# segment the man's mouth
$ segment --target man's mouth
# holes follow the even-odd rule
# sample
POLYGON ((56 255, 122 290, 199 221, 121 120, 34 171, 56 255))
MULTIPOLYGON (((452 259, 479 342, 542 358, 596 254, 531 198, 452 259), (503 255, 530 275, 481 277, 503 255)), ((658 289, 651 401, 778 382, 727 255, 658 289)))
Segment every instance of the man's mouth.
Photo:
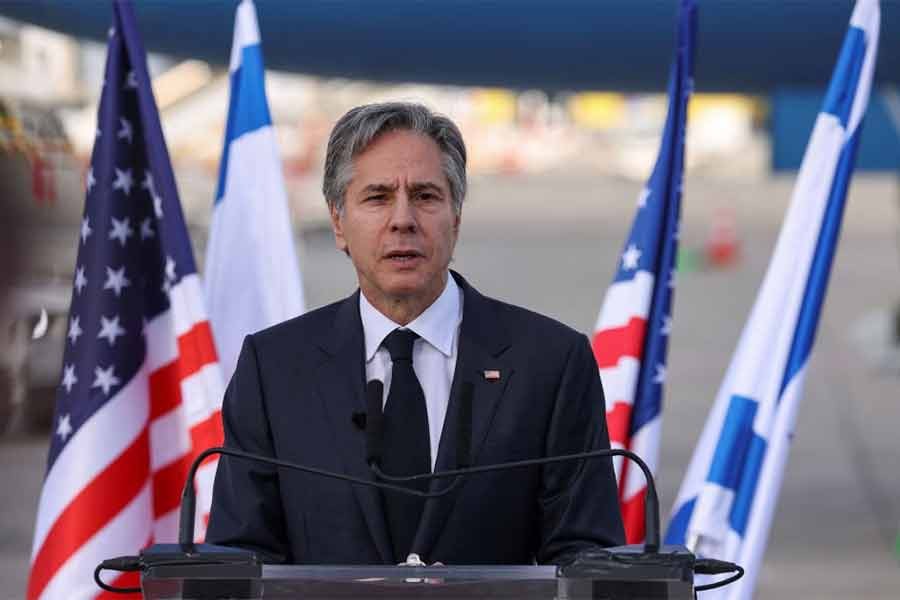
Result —
POLYGON ((419 258, 423 257, 423 254, 414 250, 398 250, 396 251, 392 251, 386 254, 384 257, 393 262, 402 263, 409 262, 419 258))

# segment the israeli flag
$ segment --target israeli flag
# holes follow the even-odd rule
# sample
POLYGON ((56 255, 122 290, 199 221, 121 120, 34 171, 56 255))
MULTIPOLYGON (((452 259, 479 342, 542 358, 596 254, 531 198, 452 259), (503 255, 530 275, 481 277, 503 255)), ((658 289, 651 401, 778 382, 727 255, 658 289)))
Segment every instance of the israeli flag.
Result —
POLYGON ((205 265, 205 289, 210 319, 223 373, 228 382, 234 370, 243 339, 248 334, 304 312, 303 291, 280 160, 264 87, 264 68, 255 8, 251 0, 243 0, 237 7, 230 67, 230 103, 218 185, 211 222, 205 265))
POLYGON ((751 598, 757 579, 784 472, 807 367, 839 233, 847 188, 851 177, 864 113, 868 104, 878 42, 880 15, 877 0, 858 0, 822 108, 815 123, 785 220, 770 265, 690 464, 674 506, 665 543, 684 544, 699 555, 736 562, 746 568, 745 578, 709 596, 737 599, 751 598))

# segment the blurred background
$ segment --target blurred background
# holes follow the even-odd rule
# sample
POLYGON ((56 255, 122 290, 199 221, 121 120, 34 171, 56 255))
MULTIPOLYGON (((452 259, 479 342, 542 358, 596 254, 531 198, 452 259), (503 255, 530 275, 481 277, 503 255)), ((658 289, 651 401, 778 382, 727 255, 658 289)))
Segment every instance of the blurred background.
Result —
MULTIPOLYGON (((352 292, 355 278, 349 261, 334 248, 320 187, 325 142, 333 122, 352 105, 388 99, 417 100, 453 118, 461 127, 469 149, 471 186, 455 266, 484 292, 548 314, 587 334, 591 331, 633 215, 634 204, 655 160, 666 112, 665 75, 670 55, 675 3, 648 1, 647 30, 633 31, 634 47, 651 38, 662 49, 624 50, 616 68, 590 67, 591 54, 539 43, 544 32, 515 31, 529 50, 547 58, 530 72, 491 70, 495 57, 485 53, 481 70, 462 61, 417 78, 414 58, 406 71, 384 72, 348 58, 354 49, 345 45, 320 64, 291 46, 287 36, 321 42, 312 29, 320 2, 311 2, 307 24, 286 21, 278 31, 279 8, 259 2, 263 49, 267 60, 268 98, 278 136, 308 304, 313 309, 352 292), (593 82, 585 72, 605 72, 593 82)), ((758 597, 896 598, 900 587, 896 542, 900 520, 900 444, 895 439, 900 420, 900 94, 898 90, 898 5, 885 2, 879 82, 873 97, 798 427, 758 597)), ((76 2, 53 11, 47 2, 0 4, 0 23, 0 398, 0 599, 24 596, 33 526, 61 361, 84 194, 83 181, 93 142, 106 48, 102 40, 110 9, 103 1, 82 6, 83 22, 65 15, 76 2)), ((704 49, 704 20, 714 32, 716 15, 739 5, 724 1, 701 18, 696 92, 690 105, 679 273, 664 413, 660 492, 664 511, 668 511, 767 264, 851 6, 850 2, 830 2, 803 31, 819 41, 813 49, 798 40, 796 52, 783 53, 782 22, 754 30, 750 17, 732 27, 743 36, 748 28, 762 49, 736 44, 733 69, 718 68, 714 36, 704 49)), ((156 18, 175 15, 172 3, 141 4, 137 13, 149 52, 154 89, 197 259, 202 262, 222 146, 227 105, 232 3, 195 3, 217 19, 179 47, 178 18, 164 32, 156 18)), ((786 10, 817 14, 812 2, 785 2, 786 10)), ((613 40, 597 35, 601 45, 620 43, 629 33, 613 40)), ((468 51, 479 50, 478 27, 468 51)))

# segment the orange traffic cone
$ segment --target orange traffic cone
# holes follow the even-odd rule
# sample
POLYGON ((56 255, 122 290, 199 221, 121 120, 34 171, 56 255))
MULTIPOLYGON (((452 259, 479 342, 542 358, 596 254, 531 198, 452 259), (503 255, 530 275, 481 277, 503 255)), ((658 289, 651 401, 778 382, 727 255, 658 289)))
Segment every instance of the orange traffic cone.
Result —
POLYGON ((730 266, 736 262, 739 257, 739 243, 737 235, 736 219, 733 211, 729 209, 719 209, 714 212, 709 236, 706 243, 706 263, 714 267, 722 268, 730 266))

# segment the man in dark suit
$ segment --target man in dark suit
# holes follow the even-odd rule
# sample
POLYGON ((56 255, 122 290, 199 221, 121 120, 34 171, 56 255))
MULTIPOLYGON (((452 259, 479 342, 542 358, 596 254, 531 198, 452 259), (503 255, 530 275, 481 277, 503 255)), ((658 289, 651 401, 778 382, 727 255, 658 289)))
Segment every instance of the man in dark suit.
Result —
MULTIPOLYGON (((338 247, 351 257, 361 289, 348 298, 247 337, 224 401, 223 416, 227 446, 363 478, 375 479, 366 461, 366 435, 358 417, 366 408, 365 383, 375 378, 384 381, 384 452, 380 466, 387 474, 406 475, 456 468, 463 388, 472 384, 470 457, 475 466, 608 448, 601 383, 587 338, 552 319, 485 297, 448 266, 457 240, 465 188, 465 146, 454 123, 416 104, 387 103, 354 108, 338 121, 329 140, 323 186, 338 247)), ((222 457, 217 473, 207 541, 254 549, 272 561, 329 564, 402 562, 412 552, 425 561, 452 564, 563 562, 581 550, 624 543, 612 462, 604 459, 473 475, 444 497, 425 499, 222 457)), ((419 485, 422 491, 443 489, 448 479, 419 485)))

